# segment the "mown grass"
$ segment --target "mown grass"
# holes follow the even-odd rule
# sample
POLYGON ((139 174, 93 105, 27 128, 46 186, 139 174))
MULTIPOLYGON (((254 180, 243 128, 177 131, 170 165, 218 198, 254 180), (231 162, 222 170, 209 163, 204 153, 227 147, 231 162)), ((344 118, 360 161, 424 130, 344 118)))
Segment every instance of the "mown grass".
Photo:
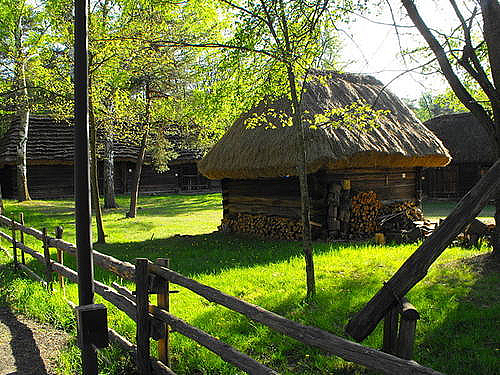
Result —
MULTIPOLYGON (((123 219, 126 205, 125 197, 119 197, 120 209, 106 211, 105 218, 108 244, 95 246, 100 251, 131 262, 138 257, 167 257, 171 259, 171 268, 204 283, 302 323, 319 327, 344 337, 343 328, 352 314, 360 309, 415 249, 416 245, 325 244, 317 242, 314 247, 318 295, 313 303, 304 302, 304 266, 299 243, 261 240, 248 237, 213 233, 221 219, 220 194, 211 195, 150 197, 142 198, 138 219, 123 219)), ((498 272, 483 272, 472 264, 462 262, 462 258, 477 257, 489 249, 471 250, 450 247, 438 260, 425 279, 409 293, 409 299, 420 311, 422 318, 418 325, 415 358, 418 362, 448 374, 497 374, 499 366, 498 356, 500 303, 497 291, 499 279, 498 272)), ((172 310, 176 315, 216 336, 284 374, 367 374, 372 372, 300 344, 224 308, 210 303, 182 288, 180 293, 172 296, 172 310)), ((26 313, 74 333, 74 320, 59 291, 50 296, 37 284, 12 272, 11 266, 0 270, 0 298, 26 313)), ((173 369, 180 374, 235 374, 239 372, 190 340, 173 333, 172 342, 173 369)), ((68 201, 38 201, 19 204, 7 200, 6 209, 8 216, 17 216, 21 210, 25 213, 27 224, 35 227, 64 225, 66 240, 74 241, 73 204, 68 201)), ((101 359, 102 373, 113 374, 131 373, 130 360, 116 349, 105 351, 101 359)), ((109 304, 109 325, 133 341, 135 324, 109 304)), ((78 370, 78 352, 73 344, 61 357, 61 373, 68 374, 78 370)), ((375 347, 381 347, 381 326, 363 344, 375 347)), ((97 269, 96 278, 108 283, 117 279, 108 273, 97 269)), ((76 302, 76 286, 70 284, 65 295, 76 302)), ((67 256, 65 262, 74 266, 74 260, 67 256)))

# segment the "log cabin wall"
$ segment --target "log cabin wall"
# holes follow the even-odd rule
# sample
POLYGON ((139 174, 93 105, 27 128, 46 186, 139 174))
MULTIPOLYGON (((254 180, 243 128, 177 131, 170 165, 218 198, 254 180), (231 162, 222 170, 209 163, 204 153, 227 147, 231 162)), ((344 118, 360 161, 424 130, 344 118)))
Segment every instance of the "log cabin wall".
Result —
POLYGON ((476 184, 484 173, 488 170, 491 165, 478 163, 452 163, 446 167, 434 168, 428 168, 424 169, 423 174, 424 179, 423 182, 424 195, 429 198, 439 198, 460 199, 476 184))
MULTIPOLYGON (((320 171, 308 176, 309 188, 311 200, 311 220, 313 224, 313 238, 346 238, 351 234, 349 230, 351 197, 358 192, 376 192, 376 199, 388 204, 397 201, 417 201, 417 168, 411 169, 371 169, 320 171)), ((284 239, 297 239, 297 232, 301 231, 292 222, 300 223, 301 213, 300 191, 297 177, 267 178, 251 180, 240 180, 226 179, 222 180, 223 203, 223 223, 229 230, 253 233, 264 233, 272 237, 280 237, 270 229, 254 231, 253 225, 270 225, 276 227, 276 231, 280 231, 282 227, 293 226, 281 232, 285 234, 284 239), (285 218, 284 224, 275 218, 285 218)))
MULTIPOLYGON (((221 184, 222 188, 224 215, 232 215, 240 213, 258 215, 283 217, 296 220, 300 220, 301 216, 301 204, 298 177, 282 177, 280 178, 266 178, 251 180, 242 180, 224 179, 221 184)), ((321 186, 316 175, 309 175, 309 187, 311 199, 311 220, 316 221, 320 223, 325 220, 326 212, 324 206, 327 191, 325 186, 321 186)))
POLYGON ((6 165, 0 169, 0 180, 2 191, 3 198, 14 198, 17 193, 17 186, 16 181, 15 166, 6 165))
POLYGON ((28 190, 33 199, 53 198, 64 197, 71 197, 74 193, 74 169, 72 165, 28 165, 28 190))
POLYGON ((417 199, 417 172, 416 168, 409 168, 405 169, 363 169, 341 170, 324 172, 321 178, 321 182, 325 184, 339 183, 343 180, 350 180, 352 193, 374 191, 377 195, 377 199, 385 203, 393 201, 408 201, 417 199))

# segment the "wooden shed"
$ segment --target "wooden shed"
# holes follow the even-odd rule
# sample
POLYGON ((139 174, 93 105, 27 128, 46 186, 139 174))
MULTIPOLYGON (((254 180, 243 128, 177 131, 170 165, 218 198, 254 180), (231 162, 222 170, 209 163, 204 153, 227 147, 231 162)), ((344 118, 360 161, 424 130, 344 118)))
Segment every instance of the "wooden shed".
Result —
MULTIPOLYGON (((353 103, 371 104, 375 110, 383 109, 389 111, 375 119, 376 125, 368 129, 328 123, 318 127, 309 127, 306 131, 306 160, 315 236, 343 237, 374 232, 373 217, 369 226, 355 224, 366 207, 358 207, 358 203, 377 206, 369 210, 372 217, 385 205, 418 200, 419 168, 445 166, 450 160, 448 152, 437 137, 418 121, 412 112, 394 95, 383 88, 383 84, 371 76, 320 71, 316 71, 307 84, 302 103, 307 119, 335 108, 345 108, 353 103)), ((222 226, 225 230, 248 232, 279 238, 296 239, 300 237, 300 197, 297 173, 297 131, 288 124, 289 107, 285 98, 267 104, 263 103, 240 117, 214 147, 199 163, 200 172, 212 179, 222 179, 224 217, 222 226), (265 117, 267 121, 255 122, 255 118, 265 117)))
MULTIPOLYGON (((28 175, 28 187, 32 198, 46 198, 72 196, 74 191, 73 172, 74 140, 74 127, 66 121, 58 121, 46 116, 31 116, 28 133, 27 153, 28 175)), ((152 166, 149 157, 143 168, 140 189, 144 192, 172 192, 207 188, 211 186, 209 180, 198 174, 196 164, 201 155, 200 151, 181 148, 177 151, 180 156, 169 164, 169 170, 164 173, 157 173, 152 166)), ((15 197, 17 192, 16 173, 16 141, 19 119, 14 119, 8 131, 0 140, 0 181, 4 197, 15 197)), ((120 193, 125 193, 131 190, 133 179, 138 146, 117 141, 114 146, 115 182, 115 192, 120 193)), ((102 179, 102 161, 98 160, 98 166, 99 178, 102 179)))
POLYGON ((441 140, 452 156, 452 160, 449 165, 442 167, 425 169, 423 173, 423 184, 424 194, 430 198, 441 198, 460 199, 478 182, 481 177, 493 164, 496 160, 495 146, 494 141, 471 113, 458 113, 439 116, 423 123, 441 140))

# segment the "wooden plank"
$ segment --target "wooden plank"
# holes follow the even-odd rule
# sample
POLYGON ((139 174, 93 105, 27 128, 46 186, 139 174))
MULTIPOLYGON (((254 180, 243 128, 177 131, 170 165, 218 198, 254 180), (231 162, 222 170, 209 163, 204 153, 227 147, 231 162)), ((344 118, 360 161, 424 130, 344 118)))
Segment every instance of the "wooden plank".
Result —
POLYGON ((148 312, 149 310, 149 295, 148 260, 144 258, 138 258, 136 261, 136 271, 135 275, 136 293, 137 316, 136 327, 137 357, 137 364, 139 372, 143 375, 151 375, 150 356, 150 321, 148 312))
POLYGON ((390 306, 394 304, 396 298, 401 298, 421 280, 425 277, 429 268, 462 229, 476 217, 493 195, 500 182, 500 159, 490 169, 468 194, 464 196, 447 218, 422 244, 407 260, 387 283, 375 295, 350 321, 346 327, 346 332, 359 341, 365 339, 375 328, 378 323, 383 317, 390 306))
MULTIPOLYGON (((122 261, 108 255, 106 255, 94 250, 93 253, 93 259, 95 264, 109 271, 114 273, 122 278, 132 281, 134 280, 135 267, 131 263, 122 261)), ((0 215, 0 224, 11 228, 13 222, 16 229, 21 230, 26 234, 30 235, 42 241, 43 241, 43 233, 40 231, 34 228, 22 226, 18 223, 7 217, 0 215)), ((48 235, 48 242, 50 247, 53 247, 64 251, 71 255, 76 256, 77 247, 73 244, 60 239, 52 238, 48 235)))
POLYGON ((53 291, 53 284, 52 286, 53 279, 50 254, 50 249, 48 243, 48 239, 47 232, 46 228, 43 228, 42 232, 43 236, 43 246, 45 265, 45 275, 47 284, 49 291, 53 291))
MULTIPOLYGON (((57 249, 57 262, 63 265, 64 263, 64 254, 62 250, 61 249, 57 249)), ((57 226, 56 229, 56 239, 62 239, 63 235, 63 227, 61 226, 57 226)), ((63 291, 64 294, 65 292, 65 288, 64 277, 60 274, 58 274, 58 278, 60 287, 63 291)))
MULTIPOLYGON (((24 264, 25 264, 25 255, 23 250, 21 250, 21 263, 24 264)), ((20 215, 20 222, 24 227, 24 213, 21 212, 20 215)), ((24 232, 22 231, 20 231, 20 242, 24 244, 24 232)))
MULTIPOLYGON (((227 355, 228 362, 243 370, 256 370, 251 374, 276 374, 271 370, 263 365, 212 336, 192 326, 180 319, 174 316, 164 309, 150 305, 150 316, 158 319, 170 325, 174 331, 184 335, 194 340, 220 356, 226 360, 227 355)), ((135 306, 136 297, 125 287, 114 284, 114 286, 122 294, 124 298, 128 300, 135 306)))
POLYGON ((12 230, 12 242, 13 260, 15 268, 19 267, 18 266, 17 251, 16 231, 15 225, 13 225, 11 226, 12 230))
POLYGON ((384 319, 383 349, 382 350, 387 353, 392 354, 396 354, 397 343, 398 335, 399 309, 397 305, 388 311, 384 319))
POLYGON ((248 317, 250 319, 263 324, 270 328, 311 346, 317 347, 342 358, 388 374, 413 374, 432 374, 437 375, 441 373, 420 365, 415 362, 402 359, 342 338, 315 327, 306 326, 288 319, 257 306, 228 295, 218 290, 188 278, 169 269, 149 263, 150 271, 167 279, 171 282, 182 286, 205 298, 209 301, 219 304, 248 317))
POLYGON ((168 323, 174 331, 178 332, 192 339, 213 352, 219 356, 225 361, 232 364, 242 370, 250 374, 277 375, 277 372, 259 363, 245 354, 240 352, 210 335, 195 327, 191 326, 182 320, 155 306, 151 306, 151 311, 154 316, 168 323))
MULTIPOLYGON (((133 354, 135 358, 137 347, 115 331, 111 329, 108 329, 108 334, 110 341, 124 350, 133 354)), ((151 365, 156 375, 176 375, 176 373, 159 361, 151 357, 151 365)))
MULTIPOLYGON (((162 330, 162 337, 158 340, 157 347, 158 357, 161 362, 170 367, 169 344, 169 332, 168 325, 165 324, 162 330)), ((157 306, 162 309, 166 311, 170 311, 169 286, 168 280, 162 279, 161 287, 162 289, 157 295, 157 306)), ((159 258, 161 259, 157 259, 157 264, 164 267, 169 268, 169 259, 159 258)))

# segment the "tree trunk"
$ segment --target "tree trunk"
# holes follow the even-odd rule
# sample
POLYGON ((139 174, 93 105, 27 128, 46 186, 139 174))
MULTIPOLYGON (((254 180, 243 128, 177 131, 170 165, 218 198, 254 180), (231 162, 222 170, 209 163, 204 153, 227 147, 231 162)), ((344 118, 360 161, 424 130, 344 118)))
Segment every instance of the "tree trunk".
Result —
POLYGON ((131 191, 130 206, 129 212, 127 213, 127 217, 131 218, 135 218, 137 214, 137 204, 139 191, 140 179, 144 160, 147 141, 148 133, 148 128, 143 135, 139 152, 137 159, 136 164, 133 183, 131 191))
POLYGON ((29 119, 30 113, 29 109, 28 94, 26 83, 24 62, 17 63, 18 93, 17 97, 18 103, 18 116, 20 120, 18 134, 18 140, 16 148, 16 166, 17 188, 17 194, 19 202, 25 201, 31 199, 29 194, 27 180, 27 160, 26 155, 27 149, 28 133, 29 119))
MULTIPOLYGON (((497 155, 500 159, 500 22, 500 3, 496 0, 481 0, 480 3, 484 22, 483 30, 485 39, 488 49, 488 54, 492 78, 495 85, 497 96, 497 101, 492 101, 492 108, 495 131, 495 137, 497 148, 497 155)), ((495 220, 496 228, 493 240, 493 255, 500 258, 500 187, 495 196, 495 207, 496 205, 495 220)))
POLYGON ((108 209, 113 208, 118 208, 115 198, 114 170, 114 160, 113 141, 112 134, 108 134, 105 138, 105 148, 104 171, 104 208, 108 209))
POLYGON ((131 191, 131 195, 129 212, 125 215, 129 218, 135 218, 137 214, 137 205, 139 190, 141 174, 144 161, 145 154, 148 136, 149 132, 151 103, 150 88, 148 83, 146 83, 146 98, 145 121, 145 127, 143 136, 141 142, 141 144, 136 163, 133 185, 131 191))
POLYGON ((291 90, 291 94, 293 109, 293 126, 297 129, 298 165, 297 169, 299 178, 301 201, 301 216, 303 227, 303 249, 305 260, 306 279, 307 291, 306 298, 309 300, 313 299, 316 295, 314 265, 312 247, 312 239, 310 217, 310 201, 307 177, 306 154, 306 149, 305 124, 302 123, 302 118, 301 107, 296 89, 296 79, 292 67, 288 64, 288 79, 291 90))
POLYGON ((102 214, 100 204, 99 191, 97 167, 96 140, 96 126, 91 97, 89 94, 89 112, 90 138, 90 150, 91 156, 90 173, 92 196, 92 205, 94 209, 96 218, 97 234, 97 243, 103 244, 106 242, 102 219, 102 214))

